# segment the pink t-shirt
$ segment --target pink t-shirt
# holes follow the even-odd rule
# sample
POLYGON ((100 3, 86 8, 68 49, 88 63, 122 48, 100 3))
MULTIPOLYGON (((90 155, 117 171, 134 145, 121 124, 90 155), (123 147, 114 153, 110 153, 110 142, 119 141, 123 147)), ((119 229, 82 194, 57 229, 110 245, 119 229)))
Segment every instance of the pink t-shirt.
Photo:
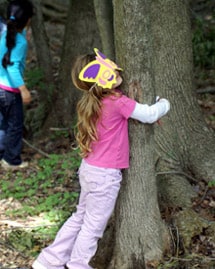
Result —
POLYGON ((99 167, 110 168, 116 168, 120 169, 129 167, 129 151, 128 128, 128 119, 132 113, 136 105, 136 101, 125 96, 124 94, 120 96, 110 96, 103 99, 102 104, 102 114, 97 126, 98 137, 98 141, 92 143, 92 152, 84 160, 89 164, 94 165, 99 167))

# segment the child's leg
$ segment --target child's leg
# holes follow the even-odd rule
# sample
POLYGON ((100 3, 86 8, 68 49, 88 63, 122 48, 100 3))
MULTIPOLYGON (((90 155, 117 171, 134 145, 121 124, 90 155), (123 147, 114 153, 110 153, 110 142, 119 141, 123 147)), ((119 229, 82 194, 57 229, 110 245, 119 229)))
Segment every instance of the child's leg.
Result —
POLYGON ((93 171, 86 171, 85 175, 80 175, 80 179, 82 187, 89 192, 86 197, 86 210, 83 224, 74 244, 72 253, 69 261, 66 266, 70 269, 89 269, 91 268, 88 264, 91 259, 94 255, 97 249, 97 245, 98 239, 102 237, 104 231, 108 221, 114 209, 116 201, 120 187, 120 182, 122 177, 120 171, 115 169, 100 169, 97 172, 95 167, 93 171))
MULTIPOLYGON (((70 257, 75 240, 83 222, 83 217, 85 213, 86 201, 85 202, 86 197, 86 193, 81 191, 79 202, 76 213, 73 214, 64 224, 59 231, 54 241, 51 245, 44 249, 42 251, 33 265, 33 268, 40 269, 39 264, 43 265, 45 269, 64 269, 65 264, 66 264, 70 257)), ((42 265, 41 268, 42 269, 42 265)))
POLYGON ((4 143, 5 139, 5 131, 4 130, 0 130, 0 161, 2 159, 5 147, 4 143))
POLYGON ((0 161, 2 158, 4 153, 5 147, 5 141, 6 133, 7 125, 5 121, 1 112, 0 113, 0 161))

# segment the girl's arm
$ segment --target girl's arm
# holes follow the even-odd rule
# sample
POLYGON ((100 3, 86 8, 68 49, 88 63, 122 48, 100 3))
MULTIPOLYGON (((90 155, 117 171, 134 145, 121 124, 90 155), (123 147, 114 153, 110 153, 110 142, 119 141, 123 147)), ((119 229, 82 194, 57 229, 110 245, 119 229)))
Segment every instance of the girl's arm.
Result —
POLYGON ((153 123, 157 121, 163 116, 170 110, 170 104, 168 100, 163 98, 162 97, 159 101, 154 104, 150 106, 146 104, 144 104, 136 103, 136 105, 130 117, 131 118, 138 120, 143 123, 153 123))
POLYGON ((22 99, 24 104, 27 104, 31 102, 31 95, 29 91, 25 85, 23 85, 19 87, 19 89, 21 93, 22 99))
POLYGON ((27 42, 21 34, 17 34, 17 39, 15 47, 12 49, 11 54, 10 60, 13 64, 7 66, 8 76, 9 74, 11 86, 15 88, 19 88, 19 86, 21 86, 25 84, 23 76, 25 65, 26 56, 27 50, 27 42))

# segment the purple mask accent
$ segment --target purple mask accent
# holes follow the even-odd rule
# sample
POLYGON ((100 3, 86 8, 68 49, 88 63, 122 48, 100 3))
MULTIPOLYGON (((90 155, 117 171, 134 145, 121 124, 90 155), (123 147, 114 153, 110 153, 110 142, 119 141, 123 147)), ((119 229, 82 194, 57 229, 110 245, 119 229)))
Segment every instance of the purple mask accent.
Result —
POLYGON ((108 80, 108 81, 112 81, 114 79, 114 75, 112 75, 108 80))
POLYGON ((84 72, 83 77, 86 78, 93 78, 95 79, 99 71, 100 67, 100 66, 99 64, 95 64, 91 66, 84 72))
POLYGON ((101 58, 106 59, 107 58, 104 54, 99 51, 97 51, 97 53, 100 57, 101 55, 101 58))

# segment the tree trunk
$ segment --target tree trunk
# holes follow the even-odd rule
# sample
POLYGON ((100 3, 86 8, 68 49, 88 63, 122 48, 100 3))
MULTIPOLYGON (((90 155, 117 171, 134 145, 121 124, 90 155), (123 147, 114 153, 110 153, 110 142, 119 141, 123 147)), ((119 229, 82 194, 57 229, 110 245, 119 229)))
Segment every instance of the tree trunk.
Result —
POLYGON ((114 60, 115 57, 114 42, 113 19, 113 10, 112 1, 108 0, 102 1, 98 0, 94 0, 94 5, 96 16, 97 21, 101 38, 102 44, 102 49, 103 53, 109 57, 109 58, 114 60))
POLYGON ((32 133, 35 135, 42 135, 41 130, 46 133, 47 130, 50 126, 46 124, 47 120, 48 111, 52 109, 54 89, 54 80, 52 72, 52 62, 48 38, 47 36, 43 18, 41 0, 33 0, 32 2, 36 10, 35 14, 32 19, 31 25, 34 42, 39 67, 42 71, 44 78, 44 86, 46 83, 46 86, 40 88, 39 95, 40 101, 37 109, 28 112, 26 116, 26 121, 27 121, 32 133))
MULTIPOLYGON (((173 186, 174 179, 178 186, 172 190, 178 192, 179 201, 183 202, 181 198, 181 192, 179 180, 175 175, 182 177, 186 176, 187 180, 193 183, 203 178, 208 181, 213 179, 215 172, 215 158, 214 149, 215 143, 214 131, 209 129, 206 124, 196 98, 193 85, 193 71, 191 33, 189 7, 188 1, 170 1, 154 1, 152 5, 152 23, 153 49, 153 67, 155 75, 155 86, 157 94, 168 98, 171 102, 171 110, 169 116, 162 120, 163 124, 156 129, 156 138, 159 154, 161 157, 158 163, 159 170, 167 172, 166 177, 171 178, 173 186)), ((191 191, 186 192, 190 197, 191 191)), ((181 184, 185 184, 183 180, 180 180, 181 184)), ((188 188, 191 189, 188 181, 187 183, 188 188)))
POLYGON ((158 211, 156 186, 154 172, 156 167, 160 208, 164 210, 168 206, 178 209, 173 222, 179 231, 185 253, 189 251, 191 241, 194 234, 188 228, 198 222, 198 231, 200 235, 204 228, 213 231, 214 225, 201 219, 192 209, 192 199, 195 195, 192 184, 203 178, 208 181, 213 179, 215 167, 214 142, 214 132, 206 126, 193 89, 193 67, 189 3, 185 1, 170 0, 164 1, 159 0, 153 1, 148 0, 142 1, 137 0, 133 2, 114 0, 116 51, 119 65, 125 69, 125 86, 129 89, 127 94, 140 102, 149 103, 154 100, 155 94, 170 100, 171 110, 169 114, 161 120, 161 125, 154 124, 156 147, 156 157, 154 149, 154 139, 152 127, 138 123, 130 122, 131 157, 130 169, 126 171, 117 209, 116 220, 116 239, 113 257, 109 268, 148 268, 148 260, 156 269, 156 263, 164 253, 165 245, 164 238, 169 239, 158 211), (131 19, 135 13, 135 19, 131 19))
POLYGON ((56 21, 64 23, 67 17, 67 12, 69 4, 69 0, 64 0, 62 4, 62 0, 41 0, 43 8, 43 13, 46 18, 50 18, 51 20, 56 22, 56 21))
MULTIPOLYGON (((70 4, 68 10, 68 16, 67 20, 64 40, 60 67, 59 82, 59 90, 56 101, 54 105, 54 110, 57 111, 57 122, 61 124, 62 126, 71 127, 71 124, 75 122, 76 109, 76 105, 79 98, 80 98, 81 92, 74 88, 71 79, 71 71, 72 63, 75 57, 81 54, 92 53, 94 47, 100 47, 100 40, 97 26, 95 16, 93 5, 93 0, 89 1, 85 0, 70 0, 70 4)), ((51 115, 48 117, 52 117, 51 115)))
MULTIPOLYGON (((155 161, 153 126, 140 124, 135 122, 130 122, 130 143, 131 153, 129 170, 124 173, 124 179, 117 209, 116 220, 116 243, 111 268, 130 268, 141 269, 149 266, 149 264, 156 265, 161 258, 165 247, 168 247, 168 240, 163 241, 167 233, 158 208, 157 192, 154 165, 155 161)), ((144 1, 136 0, 131 2, 126 0, 114 1, 116 54, 118 59, 118 64, 124 68, 125 89, 129 96, 134 98, 140 102, 151 103, 155 101, 155 91, 153 78, 152 61, 153 49, 152 51, 151 18, 151 1, 144 1)))
POLYGON ((32 19, 32 24, 31 22, 32 27, 32 31, 34 39, 35 47, 36 49, 38 62, 41 69, 42 69, 47 82, 49 82, 53 81, 52 68, 52 63, 50 51, 48 43, 48 39, 45 28, 42 11, 41 0, 32 0, 33 4, 36 10, 36 12, 32 19))
MULTIPOLYGON (((156 91, 158 95, 167 97, 171 103, 171 110, 168 117, 163 118, 161 126, 157 126, 155 134, 157 145, 157 150, 159 157, 157 164, 158 181, 161 210, 168 207, 179 209, 172 216, 173 229, 178 230, 179 235, 182 243, 181 247, 184 253, 189 253, 192 245, 192 238, 199 236, 207 230, 207 241, 213 240, 215 225, 196 213, 192 208, 192 198, 196 195, 192 186, 202 180, 208 181, 214 180, 215 168, 215 157, 214 150, 215 146, 214 131, 208 128, 198 105, 193 83, 193 62, 189 5, 188 1, 167 0, 169 1, 153 1, 152 6, 152 23, 153 48, 154 52, 153 57, 153 65, 156 91)), ((208 268, 211 266, 207 264, 208 268)))
POLYGON ((6 12, 7 4, 8 4, 6 0, 0 0, 0 16, 4 18, 6 17, 6 12))

